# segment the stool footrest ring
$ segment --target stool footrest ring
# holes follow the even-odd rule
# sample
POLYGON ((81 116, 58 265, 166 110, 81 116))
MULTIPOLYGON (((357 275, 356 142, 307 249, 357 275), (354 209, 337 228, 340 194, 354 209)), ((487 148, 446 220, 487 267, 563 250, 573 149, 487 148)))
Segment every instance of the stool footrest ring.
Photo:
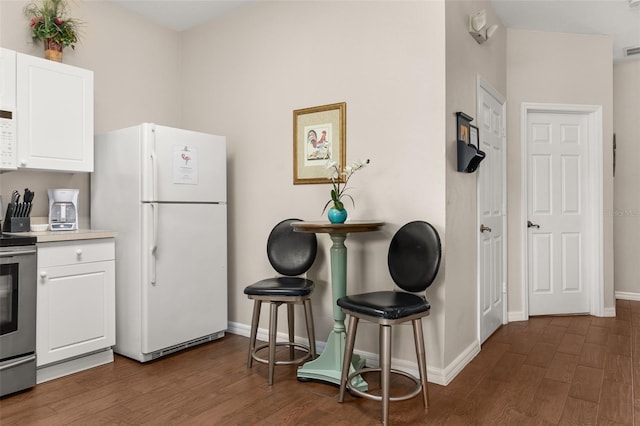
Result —
MULTIPOLYGON (((279 360, 275 361, 275 365, 289 365, 298 364, 308 360, 311 356, 310 350, 308 346, 296 343, 286 342, 276 342, 275 346, 282 346, 298 348, 307 352, 306 354, 302 356, 292 360, 279 360)), ((251 353, 251 357, 256 361, 265 364, 269 364, 269 360, 258 356, 258 351, 269 348, 269 343, 265 343, 255 347, 255 348, 251 353)))
MULTIPOLYGON (((382 401, 382 396, 373 394, 359 390, 351 385, 351 381, 354 377, 367 372, 381 372, 382 368, 363 368, 350 374, 347 379, 346 386, 351 394, 357 395, 364 398, 376 401, 382 401)), ((394 402, 407 400, 415 397, 422 392, 422 385, 419 379, 410 374, 400 370, 391 369, 389 373, 406 377, 414 382, 416 386, 414 390, 404 395, 390 397, 388 401, 394 402)))

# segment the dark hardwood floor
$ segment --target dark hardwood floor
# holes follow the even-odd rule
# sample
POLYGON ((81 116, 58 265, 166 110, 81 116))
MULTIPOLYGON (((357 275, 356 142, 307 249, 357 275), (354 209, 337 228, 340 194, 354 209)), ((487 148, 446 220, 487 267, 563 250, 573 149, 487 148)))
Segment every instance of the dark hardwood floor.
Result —
MULTIPOLYGON (((341 404, 337 402, 338 387, 322 383, 302 383, 295 379, 295 367, 277 367, 274 386, 268 387, 266 381, 266 366, 256 363, 252 369, 246 369, 247 338, 229 334, 223 339, 146 364, 117 356, 113 363, 38 385, 33 389, 0 399, 0 425, 97 425, 101 424, 206 425, 370 425, 379 423, 381 412, 379 403, 350 396, 341 404)), ((429 384, 431 406, 428 414, 424 413, 419 398, 391 404, 390 419, 393 425, 439 424, 456 425, 514 424, 521 425, 639 425, 640 419, 640 302, 617 301, 617 318, 600 318, 585 316, 557 317, 535 317, 526 322, 515 322, 502 327, 484 344, 480 353, 447 387, 429 384)), ((395 388, 403 387, 406 383, 395 383, 395 388)))

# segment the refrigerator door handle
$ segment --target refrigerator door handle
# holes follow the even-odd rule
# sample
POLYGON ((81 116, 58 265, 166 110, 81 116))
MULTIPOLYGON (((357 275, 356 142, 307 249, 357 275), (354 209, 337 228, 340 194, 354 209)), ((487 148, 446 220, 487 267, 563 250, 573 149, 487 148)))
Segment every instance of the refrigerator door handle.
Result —
POLYGON ((152 285, 156 285, 157 278, 156 273, 156 258, 157 246, 158 224, 158 206, 155 204, 151 204, 152 212, 152 244, 150 250, 150 281, 152 285))
POLYGON ((151 191, 152 201, 158 201, 157 188, 157 179, 158 175, 157 166, 157 161, 155 151, 150 152, 151 166, 151 191))

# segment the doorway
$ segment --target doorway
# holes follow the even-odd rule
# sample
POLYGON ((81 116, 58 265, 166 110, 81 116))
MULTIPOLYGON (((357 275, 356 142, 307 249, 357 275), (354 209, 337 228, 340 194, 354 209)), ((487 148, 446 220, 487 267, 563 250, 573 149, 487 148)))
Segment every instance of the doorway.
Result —
POLYGON ((522 113, 522 215, 523 303, 526 319, 530 315, 587 313, 600 316, 603 311, 603 288, 602 221, 602 115, 600 106, 540 104, 523 104, 522 113))

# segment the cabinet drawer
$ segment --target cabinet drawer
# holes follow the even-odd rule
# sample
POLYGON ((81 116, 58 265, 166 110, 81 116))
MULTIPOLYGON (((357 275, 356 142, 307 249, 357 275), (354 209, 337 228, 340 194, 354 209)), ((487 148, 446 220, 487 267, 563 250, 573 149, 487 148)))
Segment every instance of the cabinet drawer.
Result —
POLYGON ((101 239, 99 240, 92 240, 72 241, 52 243, 44 243, 38 244, 38 263, 39 267, 57 266, 109 260, 115 259, 115 245, 113 239, 101 239))

